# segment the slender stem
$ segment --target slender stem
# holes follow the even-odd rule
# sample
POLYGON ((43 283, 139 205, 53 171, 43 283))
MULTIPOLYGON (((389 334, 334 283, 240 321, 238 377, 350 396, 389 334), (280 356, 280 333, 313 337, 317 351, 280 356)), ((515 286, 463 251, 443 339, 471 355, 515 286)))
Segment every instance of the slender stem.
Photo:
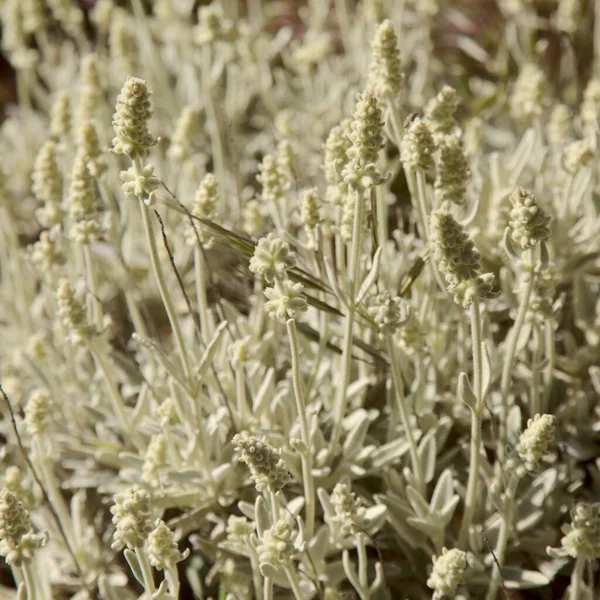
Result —
POLYGON ((305 447, 301 453, 305 503, 306 512, 305 516, 306 524, 307 539, 311 539, 314 532, 315 516, 315 497, 314 482, 312 474, 312 456, 310 434, 306 409, 305 399, 300 380, 300 371, 299 354, 296 324, 294 319, 289 319, 286 323, 290 345, 292 366, 292 378, 297 410, 300 422, 302 441, 305 447))
POLYGON ((501 430, 499 454, 499 463, 501 464, 505 456, 505 449, 507 441, 508 396, 509 396, 512 372, 514 364, 517 344, 521 330, 524 324, 528 308, 530 297, 533 289, 534 279, 533 266, 534 268, 534 257, 533 250, 528 250, 526 260, 527 262, 523 265, 524 269, 520 302, 516 319, 508 337, 501 379, 501 406, 502 410, 501 421, 501 430))
POLYGON ((36 434, 33 439, 33 445, 32 449, 33 453, 32 460, 38 468, 40 475, 48 494, 49 500, 57 515, 68 542, 68 546, 75 552, 79 550, 74 542, 75 538, 74 532, 69 510, 61 493, 56 477, 52 468, 49 464, 48 454, 42 450, 40 437, 36 434))
POLYGON ((409 446, 413 474, 417 483, 417 488, 420 493, 424 495, 425 487, 420 458, 418 452, 416 441, 414 437, 413 429, 410 423, 409 414, 409 410, 404 393, 404 383, 400 366, 392 334, 388 335, 386 340, 388 352, 391 364, 391 373, 398 407, 402 423, 409 446))
MULTIPOLYGON (((368 590, 368 580, 367 576, 368 562, 366 548, 366 536, 360 532, 356 537, 356 545, 358 557, 358 574, 360 585, 364 590, 368 590)), ((366 595, 367 599, 369 596, 368 591, 366 595)))
POLYGON ((22 565, 22 572, 27 592, 27 600, 37 600, 37 592, 36 579, 34 574, 33 567, 31 561, 24 561, 22 565))
POLYGON ((203 249, 197 245, 194 248, 195 281, 202 338, 205 344, 209 344, 213 331, 212 320, 208 308, 208 303, 206 289, 205 262, 203 249))
POLYGON ((90 244, 83 244, 83 250, 84 260, 86 267, 89 288, 92 299, 93 317, 95 327, 98 332, 102 330, 103 326, 103 312, 101 304, 98 297, 98 289, 96 276, 90 244))
POLYGON ((280 518, 280 509, 276 494, 270 491, 269 496, 273 521, 274 525, 280 518))
POLYGON ((581 600, 581 589, 583 581, 583 572, 585 567, 586 561, 585 557, 579 556, 576 560, 574 568, 572 573, 569 591, 569 600, 581 600))
POLYGON ((243 362, 240 361, 235 367, 236 402, 236 406, 238 415, 238 425, 243 428, 246 420, 247 399, 246 398, 246 382, 244 366, 243 362))
POLYGON ((425 242, 429 239, 429 233, 428 218, 430 211, 429 202, 427 196, 427 190, 424 172, 420 168, 415 172, 417 200, 421 212, 423 223, 423 230, 422 235, 425 242))
POLYGON ((544 347, 542 339, 541 328, 536 326, 534 331, 535 335, 535 348, 533 353, 531 369, 532 369, 530 399, 530 416, 532 417, 541 412, 541 392, 540 387, 541 371, 540 366, 542 359, 542 355, 544 347))
POLYGON ((496 600, 498 590, 501 580, 501 572, 497 565, 503 566, 508 541, 512 528, 512 524, 515 508, 515 499, 516 491, 519 479, 515 474, 510 479, 505 495, 505 500, 503 518, 500 528, 495 550, 495 555, 498 562, 494 564, 492 577, 488 589, 486 600, 496 600))
POLYGON ((555 334, 555 323, 554 318, 550 318, 545 322, 544 341, 547 364, 544 371, 543 380, 544 393, 540 413, 546 413, 549 411, 550 399, 551 398, 554 369, 556 361, 555 334))
POLYGON ((298 576, 296 570, 291 566, 284 566, 284 570, 285 572, 296 600, 304 600, 304 598, 301 590, 298 576))
POLYGON ((273 582, 271 578, 269 577, 265 577, 264 579, 263 596, 263 600, 273 600, 273 582))
POLYGON ((192 372, 187 353, 184 340, 179 323, 164 276, 160 262, 156 240, 154 236, 153 227, 148 208, 140 197, 140 207, 143 221, 150 250, 151 260, 154 271, 163 303, 165 307, 178 348, 180 357, 184 372, 188 380, 192 380, 192 372))
POLYGON ((154 582, 152 568, 146 553, 142 548, 136 548, 135 551, 142 573, 144 583, 144 587, 149 600, 152 600, 153 594, 157 591, 154 582))
POLYGON ((112 402, 113 408, 127 436, 133 440, 137 439, 137 435, 132 428, 131 424, 131 420, 126 413, 121 395, 118 390, 116 383, 113 378, 112 372, 105 362, 100 349, 96 347, 92 340, 89 345, 89 349, 97 366, 101 372, 105 380, 109 395, 112 402))
POLYGON ((465 507, 457 547, 462 549, 466 547, 470 527, 472 523, 478 499, 479 469, 480 465, 483 409, 482 386, 482 367, 483 363, 481 331, 481 320, 479 302, 475 297, 471 304, 471 330, 473 354, 473 378, 474 382, 473 389, 476 399, 476 405, 472 411, 471 438, 469 473, 465 502, 465 507))
POLYGON ((350 268, 350 279, 348 283, 348 299, 349 305, 347 310, 342 350, 342 360, 340 378, 338 382, 334 404, 334 417, 332 435, 330 445, 330 456, 336 451, 341 433, 342 422, 345 414, 347 398, 346 394, 350 378, 353 338, 353 329, 356 309, 354 299, 355 291, 359 273, 360 259, 360 251, 362 244, 362 226, 364 210, 364 199, 360 191, 354 191, 355 198, 354 205, 354 216, 350 268))

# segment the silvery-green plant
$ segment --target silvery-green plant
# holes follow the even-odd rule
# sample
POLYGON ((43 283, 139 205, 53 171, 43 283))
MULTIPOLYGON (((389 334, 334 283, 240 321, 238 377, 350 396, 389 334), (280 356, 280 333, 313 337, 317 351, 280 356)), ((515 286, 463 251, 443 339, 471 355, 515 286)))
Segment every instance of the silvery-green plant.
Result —
POLYGON ((13 574, 0 585, 0 597, 134 600, 139 597, 169 600, 190 596, 265 600, 327 598, 499 599, 518 592, 522 597, 591 598, 597 593, 599 454, 600 235, 598 149, 600 29, 582 14, 583 2, 457 2, 375 0, 293 3, 172 0, 78 3, 6 0, 0 7, 3 53, 15 85, 2 85, 0 139, 0 325, 4 343, 0 351, 0 551, 13 574))

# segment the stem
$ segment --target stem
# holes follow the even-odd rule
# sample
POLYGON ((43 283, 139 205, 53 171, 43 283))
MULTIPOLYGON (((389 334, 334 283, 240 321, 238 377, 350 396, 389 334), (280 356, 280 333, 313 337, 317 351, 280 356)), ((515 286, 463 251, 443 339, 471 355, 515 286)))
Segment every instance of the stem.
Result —
POLYGON ((547 361, 547 365, 544 371, 543 378, 544 395, 540 412, 547 413, 549 409, 552 387, 554 367, 556 362, 555 333, 555 322, 553 318, 551 318, 545 322, 544 340, 545 350, 547 361))
POLYGON ((296 600, 303 600, 303 595, 300 586, 298 577, 296 571, 292 567, 288 566, 284 566, 284 570, 285 572, 296 600))
POLYGON ((583 581, 583 573, 586 562, 585 557, 579 556, 576 560, 574 568, 572 573, 569 591, 569 600, 581 600, 581 588, 583 581))
POLYGON ((510 480, 506 492, 503 519, 500 528, 495 550, 495 555, 498 562, 494 564, 492 577, 488 589, 486 600, 496 600, 498 590, 501 580, 501 571, 497 565, 503 566, 508 540, 511 532, 515 506, 515 496, 518 483, 519 480, 517 476, 513 475, 510 480))
POLYGON ((192 372, 188 358, 182 333, 167 285, 165 281, 158 253, 158 250, 148 209, 141 197, 140 200, 140 207, 143 221, 150 250, 151 260, 162 300, 165 307, 178 348, 181 361, 186 378, 191 381, 192 377, 192 372))
POLYGON ((102 357, 102 353, 95 345, 92 340, 89 344, 89 349, 99 370, 101 371, 106 383, 110 398, 112 402, 113 408, 126 434, 130 439, 134 440, 138 437, 131 427, 131 421, 125 410, 122 398, 118 390, 116 383, 113 378, 112 371, 110 370, 102 357))
POLYGON ((541 412, 541 396, 540 383, 541 374, 539 366, 542 359, 543 345, 541 332, 541 328, 536 326, 535 329, 535 347, 532 359, 532 365, 530 409, 530 416, 533 417, 541 412))
POLYGON ((312 473, 312 456, 310 434, 306 412, 306 407, 304 395, 301 386, 299 356, 296 325, 294 319, 289 319, 286 323, 290 345, 292 366, 292 378, 297 410, 300 422, 302 441, 305 447, 300 454, 301 456, 305 502, 306 514, 305 513, 307 539, 311 539, 314 533, 315 515, 315 496, 314 483, 312 473))
POLYGON ((358 556, 358 573, 360 585, 366 592, 365 597, 369 598, 368 587, 368 578, 367 576, 368 562, 366 550, 366 538, 364 534, 359 533, 356 537, 356 545, 358 556))
POLYGON ((463 549, 466 545, 469 533, 469 529, 472 523, 478 498, 478 491, 481 441, 482 435, 483 402, 482 393, 482 363, 481 319, 478 299, 476 297, 471 304, 471 330, 473 353, 473 376, 474 382, 473 389, 476 399, 476 405, 472 411, 471 440, 469 474, 465 502, 465 508, 458 541, 457 547, 463 549))
POLYGON ((354 300, 355 292, 359 271, 359 261, 362 238, 362 225, 364 210, 364 200, 360 192, 355 191, 354 216, 350 269, 350 278, 348 288, 348 307, 346 317, 343 342, 341 372, 334 402, 334 417, 332 435, 330 446, 330 457, 334 453, 337 447, 341 433, 342 422, 345 414, 347 400, 346 393, 350 378, 352 352, 353 330, 356 308, 354 300))
POLYGON ((533 266, 533 250, 528 250, 527 255, 527 266, 522 283, 523 287, 516 319, 508 337, 502 374, 501 379, 501 395, 502 403, 500 447, 499 450, 499 463, 503 462, 507 440, 508 397, 510 389, 512 370, 514 365, 515 359, 516 348, 520 332, 524 324, 530 298, 533 288, 534 279, 533 266))
POLYGON ((199 315, 201 327, 201 333, 204 343, 208 345, 213 332, 213 323, 208 308, 206 289, 205 262, 203 249, 197 245, 194 248, 195 281, 199 315))
POLYGON ((239 362, 235 368, 236 399, 239 426, 243 427, 245 423, 246 417, 247 400, 246 397, 246 389, 245 372, 243 363, 239 362))
POLYGON ((413 474, 415 477, 418 491, 424 495, 425 487, 419 454, 412 427, 409 418, 409 410, 404 393, 404 383, 392 335, 388 335, 386 340, 387 344, 388 353, 391 363, 391 371, 397 404, 399 410, 402 423, 409 446, 413 474))
POLYGON ((89 290, 92 298, 93 318, 95 327, 98 332, 102 331, 103 325, 103 313, 102 306, 98 298, 98 290, 96 277, 90 243, 83 245, 84 262, 85 262, 88 279, 89 290))
POLYGON ((135 551, 142 573, 144 583, 144 587, 149 599, 152 600, 153 594, 157 591, 154 582, 152 569, 146 553, 142 548, 136 548, 135 551))
POLYGON ((263 600, 273 600, 273 582, 271 578, 267 577, 264 578, 263 596, 263 600))
POLYGON ((22 568, 22 572, 27 592, 27 600, 37 600, 37 595, 36 580, 34 574, 31 561, 23 561, 22 568))

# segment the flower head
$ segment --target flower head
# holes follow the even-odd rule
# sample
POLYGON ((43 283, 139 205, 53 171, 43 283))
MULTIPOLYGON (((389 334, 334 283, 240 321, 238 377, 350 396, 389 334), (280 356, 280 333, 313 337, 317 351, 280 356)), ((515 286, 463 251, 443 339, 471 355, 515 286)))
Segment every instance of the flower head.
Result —
POLYGON ((535 196, 520 186, 511 194, 510 199, 513 207, 510 213, 510 220, 509 225, 511 232, 511 238, 515 242, 524 250, 532 248, 539 242, 549 237, 550 233, 550 223, 551 219, 537 203, 535 196))
POLYGON ((247 464, 251 472, 257 491, 261 492, 267 489, 272 492, 277 493, 283 489, 290 479, 285 463, 281 457, 281 450, 277 450, 264 440, 244 433, 234 435, 232 442, 239 455, 238 460, 247 464))
POLYGON ((392 21, 387 19, 379 25, 372 44, 373 58, 370 66, 369 83, 374 92, 379 98, 397 101, 405 82, 405 77, 401 67, 401 61, 398 40, 392 21))
POLYGON ((433 570, 427 582, 427 586, 434 590, 433 600, 440 600, 445 596, 453 597, 457 587, 460 584, 463 572, 467 566, 467 555, 463 550, 453 549, 449 550, 443 547, 442 555, 433 558, 433 570))
POLYGON ((114 499, 115 503, 110 510, 113 515, 112 521, 116 528, 114 535, 114 540, 111 546, 114 549, 119 550, 126 546, 132 550, 143 545, 153 527, 151 518, 150 501, 150 496, 147 490, 131 488, 127 492, 115 494, 114 499))
POLYGON ((296 259, 288 244, 276 236, 272 232, 268 236, 260 239, 257 244, 249 265, 250 271, 261 276, 265 281, 269 283, 284 275, 286 271, 295 267, 296 263, 296 259))
POLYGON ((548 451, 549 445, 553 442, 554 420, 552 416, 547 414, 542 415, 538 414, 533 419, 529 419, 526 430, 522 433, 516 446, 516 451, 528 470, 534 470, 537 466, 539 462, 548 451))
POLYGON ((411 171, 415 171, 420 170, 426 172, 432 170, 434 167, 433 155, 435 151, 435 144, 429 128, 424 120, 417 118, 410 125, 405 133, 400 146, 401 160, 405 168, 411 171))
POLYGON ((347 152, 348 160, 342 171, 344 181, 350 188, 361 189, 369 188, 384 181, 377 169, 377 162, 380 149, 384 146, 382 113, 376 97, 370 89, 357 96, 357 102, 348 136, 352 144, 347 152))
POLYGON ((152 137, 148 129, 149 121, 153 113, 150 100, 150 92, 145 81, 134 77, 129 77, 125 83, 117 99, 116 110, 113 117, 113 125, 115 136, 112 141, 112 147, 111 151, 117 154, 126 154, 133 158, 137 156, 144 157, 148 149, 158 142, 152 137))

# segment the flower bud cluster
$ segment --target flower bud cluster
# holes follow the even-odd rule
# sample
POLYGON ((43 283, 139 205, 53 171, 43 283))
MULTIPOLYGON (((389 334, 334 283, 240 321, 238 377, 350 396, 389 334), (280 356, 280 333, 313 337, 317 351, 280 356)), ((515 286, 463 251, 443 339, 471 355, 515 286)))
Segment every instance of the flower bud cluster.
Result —
POLYGON ((82 245, 89 244, 97 239, 101 231, 100 226, 95 217, 98 210, 98 205, 96 199, 96 183, 88 167, 89 159, 80 149, 77 153, 74 162, 71 180, 69 200, 69 215, 72 221, 71 235, 76 242, 82 245))
POLYGON ((388 335, 392 334, 405 323, 408 317, 408 310, 400 297, 393 297, 387 292, 383 292, 374 297, 371 301, 367 312, 374 320, 379 332, 379 336, 383 338, 388 335))
POLYGON ((590 504, 584 503, 580 503, 571 511, 572 523, 563 527, 563 531, 566 535, 561 538, 561 543, 566 553, 575 558, 582 557, 588 560, 594 560, 600 557, 600 503, 590 504))
POLYGON ((481 266, 481 256, 474 244, 469 238, 462 225, 457 222, 451 214, 444 209, 440 209, 433 212, 430 217, 430 224, 431 228, 430 241, 432 248, 432 253, 439 269, 444 274, 448 287, 448 291, 453 294, 456 302, 468 307, 476 297, 481 298, 490 298, 493 278, 492 274, 480 274, 481 266))
POLYGON ((97 179, 106 171, 107 167, 102 158, 102 152, 99 141, 97 129, 93 122, 89 120, 84 120, 78 132, 78 151, 85 156, 88 169, 93 178, 97 179))
POLYGON ((381 183, 383 179, 377 169, 379 152, 384 146, 382 113, 376 98, 371 90, 367 90, 357 96, 357 102, 348 136, 352 144, 347 152, 348 160, 341 172, 344 181, 348 187, 358 190, 368 189, 381 183))
POLYGON ((280 566, 290 562, 295 551, 293 540, 295 532, 290 525, 285 519, 279 519, 272 527, 264 532, 256 549, 259 559, 259 567, 264 577, 271 576, 278 570, 280 566))
POLYGON ((261 492, 267 490, 274 493, 281 491, 290 480, 290 476, 281 455, 281 450, 275 450, 264 438, 262 439, 243 433, 234 435, 232 442, 239 455, 238 460, 247 464, 251 472, 251 477, 255 484, 257 491, 261 492))
POLYGON ((101 82, 98 65, 98 56, 95 54, 88 54, 82 58, 81 63, 81 76, 80 74, 81 85, 79 102, 77 112, 77 118, 78 122, 83 122, 87 120, 92 120, 98 116, 104 105, 105 101, 104 89, 101 82))
POLYGON ((368 522, 366 518, 366 509, 363 505, 362 500, 355 495, 351 490, 349 485, 345 483, 337 483, 330 497, 330 501, 334 511, 334 515, 328 519, 328 525, 333 528, 334 533, 334 537, 351 535, 363 530, 368 526, 368 522))
POLYGON ((467 555, 463 550, 442 548, 442 555, 433 558, 433 570, 427 582, 427 586, 434 590, 433 600, 441 600, 444 596, 453 597, 460 582, 464 571, 467 566, 467 555))
POLYGON ((461 205, 466 203, 466 195, 467 185, 471 177, 469 164, 464 152, 461 140, 457 135, 448 135, 443 138, 440 144, 440 158, 435 181, 435 197, 438 205, 448 202, 461 205))
POLYGON ((563 157, 565 169, 571 173, 576 173, 579 169, 589 165, 594 157, 594 151, 588 140, 577 140, 571 142, 564 147, 563 153, 563 157))
POLYGON ((116 110, 113 117, 113 125, 115 136, 112 141, 112 147, 111 151, 117 154, 125 154, 133 158, 139 156, 144 158, 148 149, 158 142, 149 133, 148 125, 153 113, 150 100, 150 92, 145 81, 134 77, 129 77, 125 83, 117 99, 116 110))
POLYGON ((75 294, 69 283, 66 279, 62 279, 59 283, 57 288, 56 297, 58 305, 58 314, 72 344, 75 345, 82 345, 89 339, 92 334, 92 328, 87 324, 86 313, 84 308, 75 296, 75 294))
POLYGON ((62 181, 57 160, 57 149, 54 142, 48 141, 42 146, 35 159, 32 175, 32 191, 37 199, 44 205, 36 211, 36 216, 41 225, 46 228, 62 223, 62 212, 61 208, 62 196, 62 181))
POLYGON ((510 219, 509 224, 511 239, 519 245, 522 250, 531 249, 539 242, 544 240, 550 236, 550 223, 551 219, 542 208, 538 206, 535 196, 527 191, 523 188, 519 186, 510 196, 510 200, 513 206, 510 212, 510 219))
POLYGON ((530 297, 527 315, 528 322, 532 323, 538 326, 543 327, 546 322, 554 317, 554 309, 553 305, 556 293, 556 283, 557 277, 554 263, 551 262, 543 267, 540 263, 536 266, 532 292, 530 297))
POLYGON ((183 109, 176 123, 175 128, 167 154, 173 161, 184 161, 190 157, 194 149, 193 141, 200 115, 200 109, 192 105, 186 105, 183 109))
POLYGON ((179 562, 185 559, 189 553, 189 549, 182 553, 179 550, 177 544, 174 539, 174 534, 162 519, 158 519, 153 530, 148 534, 147 552, 151 565, 158 570, 168 570, 172 568, 179 562))
POLYGON ((387 19, 379 25, 372 43, 373 58, 370 66, 369 79, 369 85, 373 90, 376 96, 381 99, 388 99, 393 102, 397 102, 399 96, 404 86, 405 76, 402 70, 400 53, 398 45, 398 39, 392 21, 387 19))
POLYGON ((45 277, 50 277, 57 267, 64 263, 65 257, 59 243, 61 234, 60 225, 56 225, 48 231, 41 231, 39 240, 31 246, 31 250, 30 257, 33 264, 40 272, 45 277))
POLYGON ((553 108, 549 120, 547 130, 548 139, 552 145, 558 148, 565 144, 572 137, 574 115, 572 110, 566 104, 556 104, 553 108))
POLYGON ((145 456, 145 460, 142 469, 142 481, 156 487, 159 483, 159 471, 167 465, 167 448, 165 438, 163 434, 158 434, 153 436, 148 446, 145 456))
POLYGON ((324 158, 323 169, 327 183, 331 186, 338 186, 343 180, 341 174, 344 170, 349 160, 348 151, 352 145, 352 141, 349 136, 351 131, 352 119, 346 118, 340 122, 340 124, 332 128, 323 147, 324 153, 324 158))
POLYGON ((244 543, 246 538, 254 533, 256 528, 255 523, 242 516, 230 515, 227 522, 226 532, 228 541, 240 542, 244 543))
POLYGON ((0 556, 4 556, 7 564, 12 566, 19 567, 31 561, 36 551, 47 542, 47 534, 36 534, 33 530, 29 515, 21 502, 9 490, 3 489, 0 493, 0 556))
POLYGON ((434 140, 438 143, 446 136, 454 133, 458 126, 457 122, 454 115, 458 107, 458 97, 455 89, 450 86, 445 85, 436 96, 429 101, 425 108, 425 120, 433 136, 434 140))
POLYGON ((50 415, 50 398, 47 392, 40 390, 34 390, 31 394, 25 410, 25 423, 27 430, 30 435, 35 435, 43 432, 47 425, 48 419, 50 415))
POLYGON ((280 170, 278 156, 274 154, 266 154, 258 168, 260 172, 257 176, 257 181, 262 185, 261 200, 266 204, 277 204, 283 197, 285 192, 289 189, 290 181, 286 179, 285 174, 280 170))
POLYGON ((522 67, 515 83, 512 95, 510 99, 511 111, 515 118, 527 120, 541 116, 544 106, 544 102, 547 91, 547 80, 542 70, 536 64, 528 63, 522 67))
POLYGON ((425 172, 433 170, 434 166, 434 161, 433 156, 435 152, 435 144, 429 128, 426 122, 416 117, 409 126, 405 133, 400 145, 401 160, 405 169, 415 173, 418 170, 425 172))
POLYGON ((64 145, 72 129, 72 119, 70 101, 70 95, 66 92, 61 92, 57 97, 51 109, 50 122, 50 134, 53 140, 64 145))
MULTIPOLYGON (((202 180, 193 200, 189 211, 195 216, 210 220, 214 218, 219 200, 218 187, 219 183, 216 177, 212 173, 208 173, 202 180)), ((202 243, 209 241, 204 226, 195 220, 193 227, 190 223, 185 232, 186 239, 189 245, 194 246, 199 242, 196 236, 196 230, 202 243)))
POLYGON ((114 499, 115 504, 109 509, 113 516, 112 521, 116 528, 114 535, 114 540, 111 547, 116 550, 120 550, 126 546, 132 550, 142 546, 153 529, 150 506, 150 495, 146 490, 131 488, 127 492, 115 494, 114 499))
POLYGON ((547 414, 541 415, 537 414, 533 419, 529 419, 526 430, 522 433, 516 446, 516 450, 519 456, 528 470, 535 470, 539 462, 548 451, 548 449, 554 438, 554 420, 552 416, 547 414))

